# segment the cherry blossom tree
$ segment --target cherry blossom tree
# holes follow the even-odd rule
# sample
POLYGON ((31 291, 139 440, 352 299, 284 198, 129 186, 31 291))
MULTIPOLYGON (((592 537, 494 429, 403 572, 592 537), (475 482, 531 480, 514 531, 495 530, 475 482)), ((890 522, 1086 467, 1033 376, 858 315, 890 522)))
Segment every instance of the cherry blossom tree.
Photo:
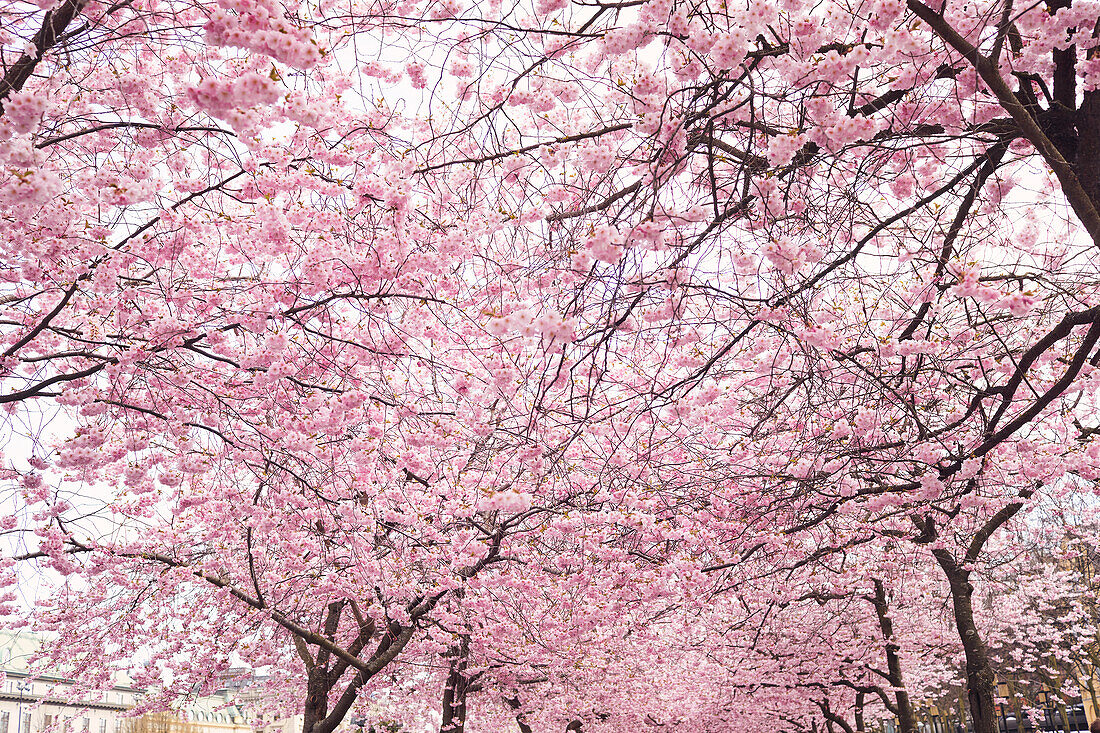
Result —
POLYGON ((462 732, 480 699, 488 725, 705 730, 817 726, 864 730, 874 715, 894 713, 912 730, 905 687, 948 674, 900 653, 899 635, 921 633, 919 604, 896 600, 900 563, 951 606, 975 733, 992 733, 996 653, 1009 631, 973 602, 1036 503, 1091 493, 1098 473, 1094 423, 1100 326, 1095 249, 1100 240, 1094 53, 1098 9, 1087 3, 712 3, 454 2, 72 2, 4 5, 0 122, 3 393, 12 439, 4 466, 13 550, 3 569, 12 587, 21 561, 57 574, 57 590, 35 613, 56 640, 47 657, 101 686, 121 659, 144 652, 139 682, 163 690, 150 706, 213 681, 237 656, 272 669, 272 684, 298 690, 309 733, 333 731, 362 696, 402 691, 397 674, 425 675, 403 699, 440 707, 441 731, 462 732), (674 682, 687 673, 708 681, 704 691, 674 682))

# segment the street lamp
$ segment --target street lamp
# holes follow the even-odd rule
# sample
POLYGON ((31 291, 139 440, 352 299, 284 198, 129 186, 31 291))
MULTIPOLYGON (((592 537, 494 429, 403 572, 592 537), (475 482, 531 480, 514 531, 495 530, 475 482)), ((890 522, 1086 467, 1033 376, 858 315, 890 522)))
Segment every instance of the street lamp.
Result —
MULTIPOLYGON (((31 683, 24 681, 15 684, 19 694, 17 712, 17 729, 16 733, 23 733, 22 728, 23 717, 22 706, 24 692, 29 691, 32 687, 31 683)), ((29 730, 30 726, 28 724, 28 729, 25 733, 33 733, 29 730)))

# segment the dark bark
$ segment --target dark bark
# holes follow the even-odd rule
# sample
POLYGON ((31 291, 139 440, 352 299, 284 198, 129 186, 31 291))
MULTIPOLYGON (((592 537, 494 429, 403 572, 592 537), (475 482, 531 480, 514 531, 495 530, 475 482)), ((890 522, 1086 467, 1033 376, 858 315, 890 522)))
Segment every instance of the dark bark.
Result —
MULTIPOLYGON (((442 721, 439 733, 463 733, 467 712, 467 699, 471 684, 471 680, 467 673, 470 635, 464 632, 459 635, 458 641, 448 650, 449 668, 442 701, 442 721)), ((503 538, 503 529, 498 529, 492 540, 489 551, 483 559, 461 571, 461 575, 466 578, 474 577, 480 570, 499 559, 500 545, 503 538)), ((464 596, 464 588, 458 588, 453 595, 457 602, 461 602, 464 596)))
MULTIPOLYGON (((1052 50, 1053 74, 1053 98, 1050 105, 1050 111, 1056 112, 1051 124, 1047 126, 1048 133, 1066 160, 1072 164, 1076 164, 1078 160, 1077 146, 1078 142, 1075 119, 1077 107, 1077 52, 1075 46, 1071 45, 1064 49, 1057 49, 1052 50)), ((1053 16, 1059 9, 1070 7, 1070 0, 1052 0, 1048 3, 1049 11, 1053 16)))
POLYGON ((444 690, 442 704, 442 722, 439 733, 463 733, 466 716, 469 679, 466 673, 468 664, 469 644, 469 635, 462 634, 448 652, 449 670, 444 690))
MULTIPOLYGON (((959 561, 947 548, 939 547, 931 551, 949 583, 956 628, 964 649, 967 696, 974 733, 998 733, 995 707, 996 677, 987 648, 977 627, 972 600, 974 588, 970 581, 971 569, 980 556, 985 544, 993 534, 1016 514, 1033 494, 1033 488, 1020 491, 1019 500, 1003 507, 977 531, 959 561)), ((911 515, 911 519, 919 533, 918 543, 934 542, 939 536, 934 517, 911 515)))
MULTIPOLYGON (((319 648, 314 659, 309 656, 307 645, 303 641, 297 648, 307 667, 307 690, 303 713, 303 733, 333 733, 346 716, 358 696, 359 690, 370 677, 361 669, 353 667, 347 660, 332 654, 329 649, 319 648), (330 697, 340 684, 349 669, 352 673, 330 711, 329 706, 330 697)), ((353 601, 341 601, 329 604, 324 623, 323 633, 326 639, 335 641, 343 612, 350 607, 358 624, 358 634, 346 650, 349 655, 357 658, 374 635, 375 629, 373 622, 363 617, 353 601)), ((407 630, 392 623, 372 656, 372 660, 386 654, 395 641, 399 643, 407 630)))
MULTIPOLYGON (((1053 100, 1071 111, 1076 105, 1076 46, 1070 46, 1063 50, 1055 49, 1052 54, 1055 66, 1053 100)), ((1051 10, 1069 6, 1068 0, 1057 0, 1051 3, 1051 10)))
MULTIPOLYGON (((313 663, 307 665, 307 692, 304 706, 303 733, 318 733, 323 727, 325 719, 329 717, 328 708, 329 695, 338 680, 332 677, 330 666, 332 655, 328 649, 318 649, 313 663)), ((344 604, 340 602, 329 603, 324 622, 323 634, 327 639, 335 638, 344 604)))
POLYGON ((895 697, 901 733, 916 733, 917 729, 915 716, 908 693, 905 686, 898 645, 894 638, 894 631, 889 611, 884 585, 880 579, 873 579, 875 594, 872 599, 878 620, 881 634, 885 642, 888 680, 891 687, 895 688, 895 697))
POLYGON ((995 706, 996 678, 988 657, 988 651, 978 631, 974 617, 972 599, 973 587, 967 578, 968 574, 956 568, 943 567, 951 587, 953 608, 957 631, 963 643, 966 663, 965 668, 968 702, 975 733, 997 733, 997 727, 995 706))
POLYGON ((998 733, 995 707, 996 677, 989 657, 988 650, 978 630, 974 614, 972 598, 974 588, 969 580, 970 572, 957 563, 949 551, 943 548, 932 551, 950 586, 955 624, 964 649, 967 697, 974 733, 998 733))
POLYGON ((327 684, 327 675, 317 667, 307 671, 307 692, 304 706, 303 727, 303 733, 313 733, 321 721, 327 716, 328 694, 331 688, 327 684))
POLYGON ((35 57, 24 54, 9 67, 0 82, 0 115, 3 111, 3 102, 11 93, 20 91, 32 74, 46 52, 53 47, 71 22, 82 10, 88 0, 66 0, 57 7, 47 12, 42 25, 31 41, 36 50, 35 57))
MULTIPOLYGON (((954 28, 942 13, 918 0, 906 0, 906 5, 918 18, 927 23, 940 38, 968 61, 1016 124, 1020 134, 1032 144, 1057 178, 1067 201, 1096 245, 1100 247, 1100 212, 1096 174, 1100 167, 1100 149, 1095 134, 1100 125, 1100 100, 1095 92, 1086 93, 1084 102, 1079 110, 1071 106, 1067 109, 1056 101, 1056 118, 1069 112, 1071 122, 1076 123, 1076 137, 1069 123, 1058 121, 1053 140, 1050 128, 1044 129, 1039 110, 1022 95, 1016 94, 1001 75, 997 61, 987 56, 954 28), (1072 163, 1062 152, 1070 153, 1072 163), (1069 149, 1073 143, 1077 150, 1069 149)), ((1068 100, 1069 59, 1061 59, 1062 83, 1058 91, 1068 100)))
POLYGON ((1100 138, 1100 91, 1086 91, 1083 96, 1083 100, 1076 114, 1076 124, 1078 136, 1076 171, 1084 189, 1094 203, 1100 201, 1100 138))
MULTIPOLYGON (((1009 695, 1012 699, 1013 711, 1015 718, 1018 723, 1023 724, 1025 720, 1023 713, 1020 697, 1012 682, 1008 681, 1009 695)), ((1026 731, 1026 724, 1024 728, 1026 731)))
POLYGON ((839 726, 845 733, 856 733, 846 719, 831 710, 828 700, 824 700, 817 703, 822 712, 826 725, 827 730, 831 733, 835 733, 834 724, 839 726))

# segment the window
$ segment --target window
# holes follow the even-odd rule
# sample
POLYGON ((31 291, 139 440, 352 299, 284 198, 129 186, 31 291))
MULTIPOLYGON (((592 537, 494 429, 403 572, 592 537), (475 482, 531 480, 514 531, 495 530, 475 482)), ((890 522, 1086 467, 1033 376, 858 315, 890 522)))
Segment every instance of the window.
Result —
POLYGON ((46 714, 44 717, 44 724, 43 729, 47 731, 52 730, 54 723, 54 715, 46 714))
POLYGON ((22 718, 22 728, 21 733, 31 733, 32 729, 31 727, 32 713, 28 711, 23 713, 22 718))
POLYGON ((82 718, 82 725, 81 730, 85 733, 90 733, 90 724, 91 722, 89 717, 82 718))
POLYGON ((10 712, 2 712, 0 715, 0 733, 9 733, 10 727, 10 712))
POLYGON ((121 733, 122 729, 122 722, 123 722, 121 718, 116 718, 114 725, 114 733, 121 733))
POLYGON ((99 728, 98 726, 99 733, 107 733, 107 719, 101 719, 99 723, 99 728))

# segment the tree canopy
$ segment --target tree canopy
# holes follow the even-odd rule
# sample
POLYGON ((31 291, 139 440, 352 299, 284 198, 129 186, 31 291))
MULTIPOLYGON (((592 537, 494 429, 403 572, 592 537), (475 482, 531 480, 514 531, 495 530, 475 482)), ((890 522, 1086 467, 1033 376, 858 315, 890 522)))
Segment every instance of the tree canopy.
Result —
POLYGON ((306 733, 329 733, 367 705, 443 733, 486 730, 872 731, 885 718, 914 733, 920 706, 937 705, 980 733, 994 733, 998 682, 1012 681, 1017 708, 1041 689, 1068 701, 1098 666, 1095 584, 1100 365, 1100 5, 1090 0, 905 2, 473 0, 0 1, 0 399, 5 411, 3 610, 12 626, 31 624, 53 639, 42 658, 94 688, 127 666, 153 709, 214 685, 240 661, 262 670, 284 711, 304 712, 306 733), (36 597, 24 588, 32 571, 50 585, 36 597))

